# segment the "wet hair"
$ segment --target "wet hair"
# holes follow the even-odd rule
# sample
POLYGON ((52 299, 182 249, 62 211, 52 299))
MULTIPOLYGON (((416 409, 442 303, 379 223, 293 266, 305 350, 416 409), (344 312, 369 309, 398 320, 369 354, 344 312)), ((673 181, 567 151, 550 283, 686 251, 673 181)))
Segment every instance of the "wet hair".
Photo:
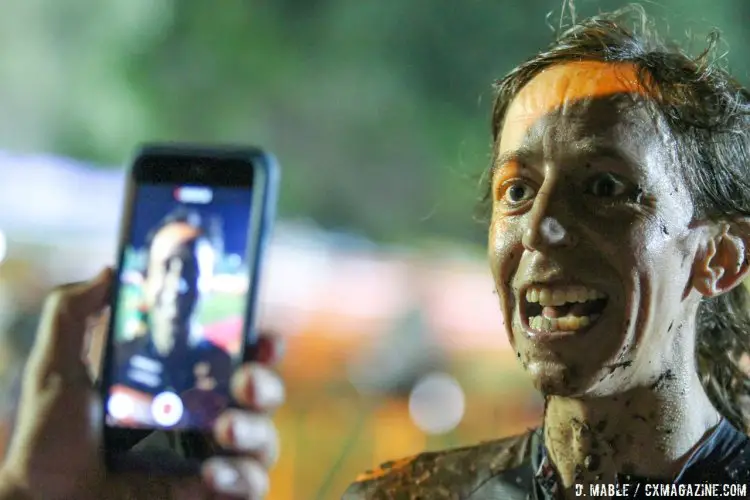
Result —
MULTIPOLYGON (((494 159, 508 106, 521 88, 546 68, 557 64, 578 61, 591 61, 634 64, 638 71, 640 83, 650 96, 659 96, 648 104, 664 120, 673 138, 676 164, 694 203, 694 219, 720 222, 739 216, 750 216, 750 93, 720 65, 721 57, 715 57, 720 37, 715 31, 709 35, 707 48, 695 58, 676 45, 663 40, 641 6, 631 5, 612 13, 599 15, 575 24, 563 31, 549 47, 514 69, 495 85, 496 95, 491 118, 494 159)), ((702 300, 698 308, 696 343, 696 360, 698 373, 710 399, 720 413, 739 429, 747 429, 740 398, 750 390, 750 380, 739 364, 741 356, 750 351, 750 297, 745 286, 741 285, 720 296, 702 300)), ((491 178, 488 172, 484 177, 481 208, 485 219, 489 216, 492 200, 491 178)))
POLYGON ((223 239, 220 225, 217 219, 204 217, 199 213, 186 207, 179 207, 165 216, 146 236, 146 248, 150 248, 153 241, 156 236, 161 230, 170 225, 176 223, 185 224, 195 229, 198 235, 194 240, 190 240, 191 244, 198 241, 204 241, 218 252, 223 251, 223 239))

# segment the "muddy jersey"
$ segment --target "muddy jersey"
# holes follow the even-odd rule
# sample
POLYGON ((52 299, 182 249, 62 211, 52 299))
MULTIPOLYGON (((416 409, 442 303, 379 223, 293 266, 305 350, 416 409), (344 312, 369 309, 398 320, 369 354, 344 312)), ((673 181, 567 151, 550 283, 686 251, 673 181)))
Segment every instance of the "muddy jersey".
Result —
MULTIPOLYGON (((343 500, 449 499, 454 500, 537 500, 558 498, 558 480, 555 470, 547 459, 542 430, 538 429, 521 435, 457 449, 425 453, 401 460, 383 464, 377 469, 363 474, 344 493, 343 500)), ((691 497, 702 498, 701 489, 718 484, 719 495, 725 498, 750 498, 748 484, 750 480, 750 439, 724 419, 704 443, 693 453, 673 482, 625 475, 618 476, 619 494, 626 492, 626 498, 657 498, 664 495, 679 496, 679 488, 691 488, 691 497)))

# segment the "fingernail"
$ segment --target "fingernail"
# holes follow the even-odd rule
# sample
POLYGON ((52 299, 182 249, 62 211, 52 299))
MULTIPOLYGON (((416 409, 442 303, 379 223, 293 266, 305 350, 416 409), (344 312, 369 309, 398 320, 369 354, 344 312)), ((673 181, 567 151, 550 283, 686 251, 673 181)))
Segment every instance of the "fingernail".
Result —
POLYGON ((284 339, 280 337, 272 337, 274 338, 269 338, 268 347, 271 352, 270 356, 268 356, 267 364, 274 365, 280 362, 284 357, 285 352, 286 348, 286 343, 284 339))
POLYGON ((242 477, 236 469, 221 459, 214 458, 208 461, 204 467, 210 477, 211 485, 217 490, 224 493, 233 494, 240 494, 244 493, 243 482, 242 477))
POLYGON ((235 446, 240 449, 248 451, 255 450, 265 446, 269 438, 269 431, 268 426, 256 418, 236 415, 232 422, 232 436, 235 446))
POLYGON ((269 478, 266 470, 264 470, 255 463, 251 463, 246 465, 247 482, 252 490, 255 494, 254 498, 265 498, 269 490, 269 478))
POLYGON ((268 408, 280 405, 284 399, 284 387, 278 377, 267 371, 262 369, 258 369, 253 372, 255 404, 262 408, 268 408))
POLYGON ((276 343, 274 352, 273 363, 278 363, 282 361, 285 356, 286 351, 287 347, 287 343, 285 339, 279 338, 276 343))

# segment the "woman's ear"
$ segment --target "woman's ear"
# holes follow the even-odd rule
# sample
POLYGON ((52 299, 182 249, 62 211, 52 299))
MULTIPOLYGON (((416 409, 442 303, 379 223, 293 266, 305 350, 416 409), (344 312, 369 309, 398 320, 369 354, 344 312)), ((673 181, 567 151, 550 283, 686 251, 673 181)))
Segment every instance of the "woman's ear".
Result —
POLYGON ((742 217, 720 223, 718 232, 713 235, 706 243, 703 255, 696 259, 693 271, 693 287, 705 297, 714 297, 726 293, 742 282, 748 275, 750 268, 747 252, 750 247, 750 218, 742 217))

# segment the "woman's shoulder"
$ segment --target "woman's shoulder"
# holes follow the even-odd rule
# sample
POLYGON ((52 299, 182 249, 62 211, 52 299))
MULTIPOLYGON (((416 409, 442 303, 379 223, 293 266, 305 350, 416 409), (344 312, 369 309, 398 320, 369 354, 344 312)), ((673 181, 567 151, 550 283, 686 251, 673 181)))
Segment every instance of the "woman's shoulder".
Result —
POLYGON ((471 446, 425 453, 386 463, 373 470, 360 475, 344 494, 341 500, 356 500, 390 498, 400 498, 399 495, 407 492, 413 497, 437 499, 444 498, 467 498, 492 479, 510 472, 525 468, 530 470, 533 430, 523 434, 486 442, 471 446))

